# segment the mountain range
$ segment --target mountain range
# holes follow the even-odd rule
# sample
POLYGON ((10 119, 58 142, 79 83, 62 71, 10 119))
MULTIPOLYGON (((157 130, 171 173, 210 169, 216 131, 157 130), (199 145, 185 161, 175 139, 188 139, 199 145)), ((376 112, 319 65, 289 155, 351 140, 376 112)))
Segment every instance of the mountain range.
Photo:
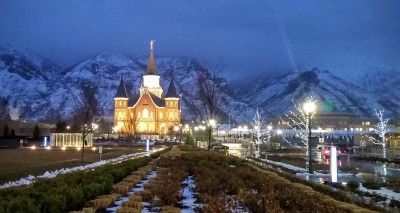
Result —
MULTIPOLYGON (((7 102, 7 111, 13 120, 27 120, 31 121, 48 120, 52 118, 69 118, 76 108, 82 85, 90 85, 98 87, 96 96, 101 113, 108 116, 113 115, 113 101, 120 79, 124 79, 129 93, 137 93, 147 64, 147 59, 133 58, 116 54, 100 54, 69 67, 62 68, 48 60, 11 47, 2 47, 0 51, 0 98, 7 102)), ((309 70, 291 71, 275 74, 262 74, 250 77, 244 75, 239 79, 228 82, 223 78, 221 82, 221 109, 228 115, 232 122, 251 122, 257 107, 263 109, 265 118, 278 117, 294 109, 293 100, 303 100, 306 96, 311 95, 318 99, 319 111, 332 112, 349 112, 364 117, 374 117, 374 109, 384 109, 388 117, 394 117, 400 115, 400 71, 370 71, 356 79, 343 79, 325 70, 316 68, 309 70)), ((178 91, 182 96, 182 117, 188 120, 196 119, 191 109, 190 104, 200 101, 196 96, 196 80, 200 75, 209 74, 209 70, 196 59, 187 57, 161 58, 155 57, 158 72, 161 77, 161 85, 165 91, 172 77, 178 91)))

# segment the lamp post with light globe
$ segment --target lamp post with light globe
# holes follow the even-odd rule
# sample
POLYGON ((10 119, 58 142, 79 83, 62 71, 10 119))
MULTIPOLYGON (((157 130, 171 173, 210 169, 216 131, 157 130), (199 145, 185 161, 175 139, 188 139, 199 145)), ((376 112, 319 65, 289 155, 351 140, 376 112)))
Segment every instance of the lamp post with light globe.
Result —
POLYGON ((273 126, 269 125, 267 127, 267 143, 270 143, 266 145, 270 147, 269 149, 272 151, 273 145, 272 147, 271 134, 272 127, 273 126))
POLYGON ((313 112, 314 114, 316 106, 314 102, 306 102, 303 107, 304 110, 307 114, 308 133, 308 170, 308 171, 311 175, 313 172, 312 167, 312 163, 311 146, 311 116, 313 112))

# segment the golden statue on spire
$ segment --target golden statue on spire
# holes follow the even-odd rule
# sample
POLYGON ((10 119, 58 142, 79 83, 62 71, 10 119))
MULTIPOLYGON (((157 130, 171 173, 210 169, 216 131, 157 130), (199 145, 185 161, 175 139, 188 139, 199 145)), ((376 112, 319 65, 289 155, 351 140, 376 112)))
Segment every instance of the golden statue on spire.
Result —
POLYGON ((153 50, 153 47, 155 40, 151 40, 150 43, 150 49, 153 50))

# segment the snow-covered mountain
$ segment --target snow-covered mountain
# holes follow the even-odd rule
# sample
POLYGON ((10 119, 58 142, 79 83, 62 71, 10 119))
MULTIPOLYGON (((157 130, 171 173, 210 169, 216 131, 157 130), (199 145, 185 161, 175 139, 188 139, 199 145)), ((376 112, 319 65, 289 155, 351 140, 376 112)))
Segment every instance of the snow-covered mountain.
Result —
MULTIPOLYGON (((10 113, 18 114, 19 119, 26 120, 40 120, 48 118, 69 117, 73 112, 77 105, 76 101, 79 99, 82 85, 90 85, 98 88, 96 97, 99 103, 99 107, 104 115, 113 115, 113 100, 120 78, 124 79, 129 93, 137 93, 147 66, 147 59, 137 59, 115 54, 101 54, 70 67, 63 69, 46 59, 28 54, 12 48, 0 48, 0 98, 7 100, 10 113)), ((363 76, 359 82, 352 82, 340 78, 328 72, 315 69, 301 72, 295 71, 273 76, 265 74, 254 78, 242 77, 239 81, 227 82, 222 78, 221 109, 234 121, 245 121, 250 122, 257 107, 262 108, 269 117, 279 116, 294 108, 292 100, 300 100, 307 95, 311 94, 320 100, 320 110, 331 111, 352 112, 362 116, 373 116, 374 110, 383 108, 393 116, 400 113, 400 97, 395 91, 400 91, 399 85, 400 73, 393 72, 376 74, 372 72, 363 76)), ((161 78, 161 86, 165 91, 172 77, 178 90, 183 96, 183 117, 187 119, 193 119, 192 104, 200 101, 197 96, 197 80, 200 75, 208 74, 208 70, 196 59, 186 57, 168 58, 160 58, 156 57, 156 65, 161 78)))
POLYGON ((9 110, 18 113, 15 116, 27 119, 33 118, 33 114, 39 115, 42 111, 52 105, 50 104, 49 98, 53 92, 58 86, 58 82, 61 77, 62 69, 49 61, 43 58, 32 56, 24 52, 8 47, 5 48, 0 48, 0 94, 2 99, 7 101, 8 103, 9 110))
MULTIPOLYGON (((66 70, 64 77, 71 90, 72 87, 74 91, 70 91, 64 99, 72 99, 71 95, 78 94, 79 89, 76 85, 85 84, 90 84, 98 87, 97 99, 102 110, 105 115, 113 115, 113 100, 121 77, 124 78, 129 94, 138 93, 142 78, 147 66, 147 59, 133 59, 125 56, 101 54, 66 70)), ((194 114, 191 110, 190 105, 195 100, 197 100, 196 94, 197 86, 195 83, 199 75, 207 71, 196 59, 185 57, 177 58, 156 58, 156 66, 161 78, 161 85, 165 92, 172 77, 179 93, 182 93, 183 109, 183 117, 190 120, 194 118, 194 114)), ((224 112, 239 120, 245 121, 249 115, 253 113, 252 109, 246 104, 229 94, 227 89, 222 95, 223 101, 229 103, 229 107, 223 107, 224 112)), ((63 108, 72 110, 73 106, 68 106, 66 102, 63 108)))
POLYGON ((262 109, 270 116, 279 116, 293 109, 293 101, 301 101, 307 96, 311 95, 318 99, 319 106, 319 110, 325 112, 351 112, 361 116, 366 116, 374 117, 374 113, 375 109, 383 109, 387 112, 389 116, 396 116, 400 114, 400 104, 398 94, 393 94, 400 90, 387 89, 397 83, 388 84, 383 87, 382 83, 391 81, 395 82, 398 77, 394 79, 392 73, 385 77, 380 73, 380 78, 384 78, 388 81, 371 77, 371 74, 366 74, 365 79, 361 80, 369 83, 363 84, 347 81, 334 75, 328 71, 324 71, 314 68, 315 69, 303 71, 294 71, 278 76, 259 76, 255 79, 248 79, 248 82, 244 81, 234 89, 234 94, 242 100, 252 104, 262 109))

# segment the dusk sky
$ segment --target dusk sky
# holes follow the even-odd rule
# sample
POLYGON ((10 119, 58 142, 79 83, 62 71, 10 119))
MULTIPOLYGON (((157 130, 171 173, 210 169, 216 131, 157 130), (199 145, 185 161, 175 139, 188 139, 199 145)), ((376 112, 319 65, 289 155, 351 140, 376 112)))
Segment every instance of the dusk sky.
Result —
POLYGON ((0 44, 8 44, 31 53, 43 56, 63 67, 76 63, 100 53, 118 53, 133 57, 146 58, 151 38, 155 40, 155 57, 174 56, 188 56, 197 58, 211 66, 222 60, 224 64, 224 75, 230 78, 253 72, 277 72, 297 68, 303 69, 317 66, 339 74, 350 73, 360 73, 370 69, 400 69, 400 0, 337 0, 333 1, 323 0, 213 0, 191 1, 183 0, 177 1, 167 0, 151 1, 117 0, 113 1, 93 0, 65 0, 61 1, 41 0, 0 0, 0 44))

